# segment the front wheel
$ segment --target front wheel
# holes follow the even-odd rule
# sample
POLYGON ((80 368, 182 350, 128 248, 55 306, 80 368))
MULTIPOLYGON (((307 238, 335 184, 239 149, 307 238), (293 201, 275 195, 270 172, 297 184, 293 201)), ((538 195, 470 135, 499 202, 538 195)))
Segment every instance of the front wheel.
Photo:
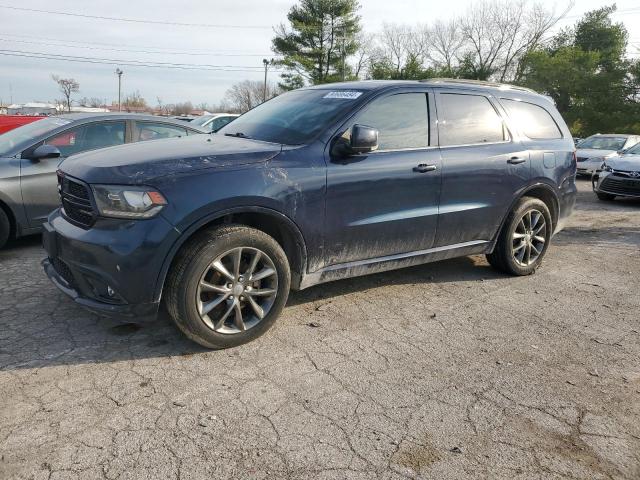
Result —
POLYGON ((280 314, 286 302, 290 286, 290 270, 286 255, 280 246, 273 238, 261 231, 240 225, 219 227, 202 233, 183 248, 177 258, 168 278, 165 300, 168 313, 179 328, 192 340, 208 348, 218 349, 234 347, 248 342, 264 334, 273 324, 280 314))
POLYGON ((550 213, 546 204, 537 198, 523 197, 515 206, 509 215, 500 233, 494 250, 491 254, 487 255, 487 259, 491 265, 497 269, 513 275, 523 276, 533 274, 540 264, 547 250, 552 234, 552 222, 550 213))

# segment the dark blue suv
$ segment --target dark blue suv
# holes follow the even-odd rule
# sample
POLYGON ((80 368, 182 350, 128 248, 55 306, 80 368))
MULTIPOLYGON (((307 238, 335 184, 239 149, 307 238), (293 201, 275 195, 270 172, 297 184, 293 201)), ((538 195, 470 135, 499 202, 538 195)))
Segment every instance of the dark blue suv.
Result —
POLYGON ((567 127, 549 99, 528 90, 504 85, 448 80, 418 82, 362 82, 325 85, 286 93, 248 112, 213 136, 198 136, 116 147, 80 155, 62 165, 58 177, 62 207, 50 214, 43 239, 48 258, 42 263, 49 278, 76 302, 98 313, 135 320, 154 318, 162 301, 177 326, 191 339, 211 349, 235 346, 259 337, 273 324, 285 305, 290 288, 301 289, 324 282, 471 254, 485 254, 493 267, 515 275, 531 275, 540 264, 552 238, 573 209, 576 193, 574 144, 567 127))

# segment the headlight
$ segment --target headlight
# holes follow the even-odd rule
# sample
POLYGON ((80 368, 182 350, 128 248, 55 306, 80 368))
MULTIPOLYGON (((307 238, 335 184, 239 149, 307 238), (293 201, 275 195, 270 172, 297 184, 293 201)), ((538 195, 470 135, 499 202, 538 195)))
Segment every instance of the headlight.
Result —
POLYGON ((107 185, 92 185, 93 190, 96 202, 100 215, 106 217, 136 219, 146 219, 155 216, 167 203, 166 199, 157 191, 148 187, 123 186, 107 185))

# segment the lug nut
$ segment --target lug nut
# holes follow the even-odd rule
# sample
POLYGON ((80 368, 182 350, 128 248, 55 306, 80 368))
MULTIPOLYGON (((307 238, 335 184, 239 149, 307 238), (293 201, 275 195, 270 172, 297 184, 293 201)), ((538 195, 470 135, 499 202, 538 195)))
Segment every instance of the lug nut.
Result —
POLYGON ((244 280, 244 279, 241 275, 238 279, 239 282, 243 282, 244 280))
POLYGON ((229 300, 234 300, 234 296, 232 295, 230 295, 229 298, 229 300))
POLYGON ((234 286, 230 283, 228 283, 227 286, 228 289, 230 289, 234 286))

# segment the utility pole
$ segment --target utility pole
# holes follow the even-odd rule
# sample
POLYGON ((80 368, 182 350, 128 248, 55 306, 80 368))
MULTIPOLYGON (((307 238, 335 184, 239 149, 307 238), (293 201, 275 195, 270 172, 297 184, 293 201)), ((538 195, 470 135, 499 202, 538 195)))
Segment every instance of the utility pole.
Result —
POLYGON ((123 73, 124 73, 121 69, 117 68, 115 72, 118 76, 118 111, 121 111, 121 78, 123 73))
POLYGON ((273 64, 274 63, 274 59, 269 60, 265 59, 263 59, 264 69, 264 75, 263 96, 263 102, 266 102, 267 98, 267 81, 268 69, 269 65, 273 64))

